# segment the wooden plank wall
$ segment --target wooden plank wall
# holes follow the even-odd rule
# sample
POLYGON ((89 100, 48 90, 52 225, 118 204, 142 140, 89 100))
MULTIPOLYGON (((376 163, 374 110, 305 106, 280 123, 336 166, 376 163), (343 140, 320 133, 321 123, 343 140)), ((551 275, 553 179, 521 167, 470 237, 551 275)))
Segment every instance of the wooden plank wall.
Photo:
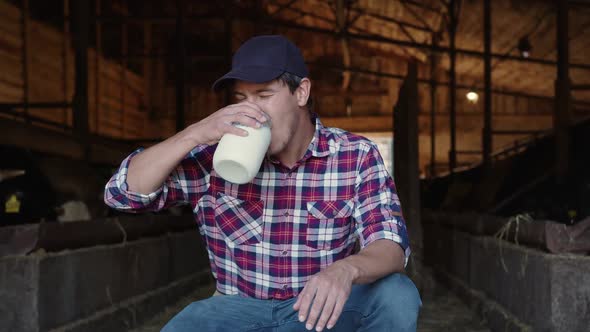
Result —
MULTIPOLYGON (((146 96, 145 85, 142 77, 135 73, 126 69, 118 63, 100 56, 96 59, 95 49, 88 49, 89 69, 89 124, 91 132, 101 135, 119 138, 143 138, 148 119, 145 100, 146 96), (96 83, 100 84, 97 91, 96 83)), ((51 26, 29 19, 27 32, 28 38, 28 102, 71 102, 74 91, 74 55, 70 36, 51 26)), ((23 38, 20 9, 4 1, 0 1, 0 102, 18 103, 24 101, 24 81, 23 72, 25 60, 22 56, 23 38)), ((29 115, 72 126, 72 109, 28 109, 29 115)))

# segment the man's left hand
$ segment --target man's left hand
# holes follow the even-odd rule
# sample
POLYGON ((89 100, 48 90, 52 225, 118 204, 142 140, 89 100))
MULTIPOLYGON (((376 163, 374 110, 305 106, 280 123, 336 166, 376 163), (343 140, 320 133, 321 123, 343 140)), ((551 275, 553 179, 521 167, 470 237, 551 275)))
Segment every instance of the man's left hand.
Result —
POLYGON ((319 273, 311 277, 298 297, 294 307, 295 310, 299 311, 299 320, 302 322, 306 321, 306 327, 309 331, 315 326, 317 331, 322 331, 326 325, 328 329, 333 327, 336 323, 350 294, 356 271, 355 267, 344 261, 339 261, 334 263, 319 273))

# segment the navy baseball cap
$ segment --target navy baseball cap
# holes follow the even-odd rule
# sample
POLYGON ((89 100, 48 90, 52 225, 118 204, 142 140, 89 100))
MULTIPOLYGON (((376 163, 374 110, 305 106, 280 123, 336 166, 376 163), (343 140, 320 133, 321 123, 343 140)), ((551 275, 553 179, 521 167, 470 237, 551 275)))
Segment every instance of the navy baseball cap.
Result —
POLYGON ((302 78, 308 76, 308 70, 306 66, 302 55, 300 51, 293 43, 283 36, 279 35, 265 35, 254 37, 248 40, 237 50, 232 59, 232 67, 230 71, 213 83, 212 87, 214 91, 219 91, 227 82, 235 79, 255 83, 262 83, 271 81, 277 78, 284 73, 288 72, 302 78))

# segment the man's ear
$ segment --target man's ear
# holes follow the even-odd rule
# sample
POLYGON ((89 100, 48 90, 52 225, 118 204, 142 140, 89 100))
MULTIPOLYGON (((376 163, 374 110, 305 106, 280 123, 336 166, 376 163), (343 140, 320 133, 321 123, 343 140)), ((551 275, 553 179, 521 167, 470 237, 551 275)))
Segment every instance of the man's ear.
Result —
POLYGON ((303 107, 305 107, 309 98, 310 98, 311 82, 308 78, 303 78, 300 83, 299 87, 296 89, 295 94, 297 99, 298 105, 298 106, 303 107))

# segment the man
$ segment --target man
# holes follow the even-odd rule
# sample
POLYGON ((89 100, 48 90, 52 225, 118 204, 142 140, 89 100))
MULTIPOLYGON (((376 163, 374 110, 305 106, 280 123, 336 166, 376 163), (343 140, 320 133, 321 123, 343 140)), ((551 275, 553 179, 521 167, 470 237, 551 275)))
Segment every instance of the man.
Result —
POLYGON ((415 331, 420 299, 415 286, 402 272, 410 252, 407 233, 393 181, 386 170, 375 144, 364 138, 338 129, 326 128, 309 109, 311 85, 303 58, 298 48, 282 36, 259 36, 246 41, 233 56, 232 70, 213 84, 216 91, 230 84, 236 103, 227 106, 162 142, 143 151, 138 150, 126 159, 106 187, 105 202, 113 208, 134 211, 159 210, 178 203, 191 203, 201 233, 205 240, 218 293, 225 294, 193 303, 177 314, 162 331, 292 331, 333 329, 337 331, 415 331), (257 176, 249 183, 241 185, 229 183, 218 176, 211 165, 216 144, 225 133, 247 136, 247 132, 232 125, 237 122, 255 128, 268 120, 272 123, 270 148, 257 176), (353 252, 358 241, 361 251, 353 252))

